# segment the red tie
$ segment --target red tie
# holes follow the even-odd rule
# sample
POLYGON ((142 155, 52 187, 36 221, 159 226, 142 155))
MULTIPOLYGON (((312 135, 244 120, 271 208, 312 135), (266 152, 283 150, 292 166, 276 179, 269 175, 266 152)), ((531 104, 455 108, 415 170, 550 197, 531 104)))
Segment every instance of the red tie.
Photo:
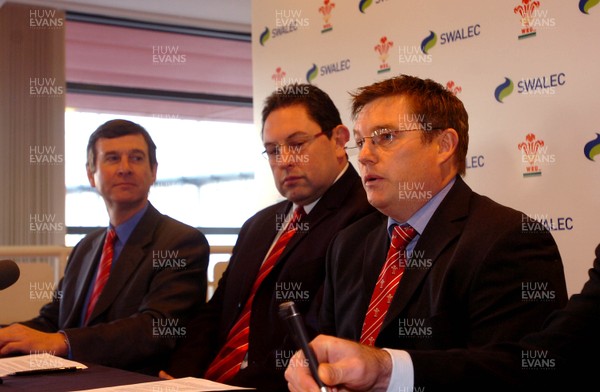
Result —
POLYGON ((102 252, 100 263, 97 271, 95 283, 88 305, 85 316, 83 325, 87 325, 90 316, 107 281, 109 277, 113 258, 113 247, 116 236, 115 230, 111 228, 108 232, 106 236, 102 252))
POLYGON ((374 346, 375 341, 380 331, 387 312, 404 271, 406 263, 406 247, 416 235, 416 231, 410 225, 406 224, 401 226, 395 226, 393 231, 392 238, 386 261, 381 271, 372 295, 362 330, 360 342, 367 345, 374 346))
POLYGON ((241 313, 239 318, 228 334, 227 340, 209 367, 205 374, 204 378, 223 383, 228 381, 237 374, 248 350, 249 342, 250 316, 252 305, 255 295, 263 280, 270 272, 276 263, 286 246, 297 230, 299 221, 305 214, 304 208, 300 206, 295 211, 291 220, 280 236, 266 259, 260 269, 244 308, 241 313))

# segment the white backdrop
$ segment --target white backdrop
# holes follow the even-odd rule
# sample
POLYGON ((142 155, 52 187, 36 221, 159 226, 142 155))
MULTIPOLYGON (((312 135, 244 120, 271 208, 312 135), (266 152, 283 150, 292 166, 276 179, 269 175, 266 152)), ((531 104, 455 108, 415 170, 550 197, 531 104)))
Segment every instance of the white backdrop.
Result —
MULTIPOLYGON (((580 291, 593 260, 594 250, 599 243, 600 157, 600 101, 597 91, 600 86, 600 5, 598 0, 512 0, 508 1, 448 0, 407 1, 385 0, 253 0, 253 63, 255 122, 260 127, 260 112, 265 97, 277 88, 295 82, 310 82, 327 91, 336 103, 346 124, 351 128, 348 93, 361 86, 403 73, 433 79, 451 88, 464 103, 470 116, 470 142, 465 181, 476 191, 540 220, 550 228, 562 254, 570 295, 580 291)), ((265 202, 278 199, 266 164, 260 168, 258 179, 264 181, 265 202)))

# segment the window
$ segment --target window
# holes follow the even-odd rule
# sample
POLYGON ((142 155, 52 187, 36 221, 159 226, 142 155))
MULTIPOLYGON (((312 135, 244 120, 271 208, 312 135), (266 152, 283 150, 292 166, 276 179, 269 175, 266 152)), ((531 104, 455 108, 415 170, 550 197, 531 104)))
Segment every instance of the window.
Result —
MULTIPOLYGON (((243 222, 257 210, 257 200, 253 199, 255 166, 266 164, 260 154, 262 147, 259 136, 253 124, 159 118, 103 113, 80 112, 68 109, 66 116, 65 174, 67 190, 66 209, 66 227, 93 227, 106 226, 108 220, 103 200, 89 184, 85 170, 87 140, 90 134, 103 122, 116 118, 124 118, 138 123, 146 128, 157 145, 157 159, 159 163, 156 184, 151 188, 149 200, 162 212, 195 227, 209 228, 207 234, 214 233, 210 244, 227 245, 236 241, 231 229, 240 227, 243 222)), ((67 235, 67 245, 72 247, 82 236, 86 230, 67 235)))
POLYGON ((157 182, 150 192, 149 199, 160 211, 204 231, 211 245, 233 245, 238 229, 244 221, 262 207, 273 202, 277 196, 264 198, 265 188, 256 185, 256 172, 268 166, 261 156, 262 146, 259 133, 252 121, 251 51, 249 37, 220 38, 208 37, 188 29, 185 34, 164 31, 163 26, 159 29, 128 26, 123 20, 97 19, 88 24, 89 16, 68 14, 66 27, 67 79, 67 99, 65 149, 67 198, 66 205, 67 245, 72 246, 87 232, 96 227, 106 226, 108 219, 103 201, 90 186, 85 172, 86 148, 89 135, 101 124, 111 119, 122 118, 137 122, 148 130, 157 145, 158 172, 157 182))

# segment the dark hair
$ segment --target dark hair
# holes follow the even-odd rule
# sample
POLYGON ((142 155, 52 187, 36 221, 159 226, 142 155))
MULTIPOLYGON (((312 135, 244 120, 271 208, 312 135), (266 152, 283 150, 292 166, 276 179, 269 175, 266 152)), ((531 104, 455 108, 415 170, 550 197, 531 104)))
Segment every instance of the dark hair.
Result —
POLYGON ((338 110, 328 94, 314 85, 308 84, 298 84, 296 83, 283 86, 272 93, 265 100, 262 112, 262 123, 261 134, 266 120, 270 113, 278 109, 296 105, 301 105, 305 107, 309 117, 321 127, 321 131, 330 139, 334 128, 343 123, 338 110))
MULTIPOLYGON (((469 142, 468 127, 468 115, 462 102, 451 92, 440 84, 430 79, 424 79, 407 75, 401 75, 360 88, 352 94, 352 115, 354 119, 367 104, 379 98, 395 96, 404 96, 409 99, 413 114, 419 114, 418 118, 424 130, 442 128, 452 128, 457 131, 459 140, 455 156, 455 160, 458 166, 458 173, 464 176, 466 168, 465 161, 469 142)), ((421 132, 423 142, 430 143, 433 139, 436 131, 421 132)))
POLYGON ((104 138, 110 139, 128 135, 132 135, 141 134, 144 138, 148 148, 150 167, 153 168, 157 165, 156 152, 156 146, 148 132, 141 125, 127 120, 119 119, 110 120, 99 126, 90 136, 87 147, 87 165, 93 173, 96 169, 96 155, 97 157, 96 145, 97 139, 104 138))

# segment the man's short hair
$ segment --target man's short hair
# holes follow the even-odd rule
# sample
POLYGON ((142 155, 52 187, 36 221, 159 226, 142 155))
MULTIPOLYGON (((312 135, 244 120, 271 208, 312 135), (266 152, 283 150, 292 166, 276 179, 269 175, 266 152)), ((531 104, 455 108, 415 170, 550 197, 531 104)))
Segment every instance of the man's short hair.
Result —
POLYGON ((97 139, 104 138, 110 139, 129 135, 134 135, 138 134, 142 135, 147 144, 149 157, 150 167, 153 168, 157 165, 156 152, 156 146, 148 132, 141 125, 127 120, 119 119, 113 119, 115 120, 110 120, 99 126, 90 136, 87 147, 87 166, 94 173, 96 169, 96 159, 97 155, 96 146, 97 139))
POLYGON ((458 173, 464 176, 466 168, 465 161, 469 142, 468 127, 468 115, 462 102, 450 91, 440 84, 430 79, 424 79, 407 75, 400 75, 358 89, 352 96, 352 115, 354 120, 367 104, 377 99, 386 97, 403 96, 408 98, 414 118, 418 120, 424 132, 421 132, 423 142, 430 143, 438 131, 432 130, 438 128, 452 128, 457 131, 459 139, 455 156, 455 160, 458 167, 458 173))
POLYGON ((341 117, 337 108, 327 93, 315 86, 310 84, 299 84, 290 84, 276 90, 269 96, 265 100, 262 112, 262 123, 261 134, 264 127, 265 121, 270 114, 275 110, 295 105, 301 105, 306 108, 309 117, 321 127, 321 131, 330 139, 334 128, 342 123, 341 117))

